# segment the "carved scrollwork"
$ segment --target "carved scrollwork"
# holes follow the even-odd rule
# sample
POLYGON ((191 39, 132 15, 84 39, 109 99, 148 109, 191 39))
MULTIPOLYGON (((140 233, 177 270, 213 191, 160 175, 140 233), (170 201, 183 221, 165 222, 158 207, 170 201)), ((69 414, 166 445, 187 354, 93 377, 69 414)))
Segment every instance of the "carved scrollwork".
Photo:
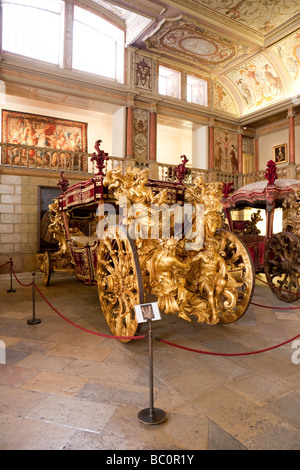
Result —
POLYGON ((300 240, 298 236, 293 233, 286 231, 273 235, 270 240, 266 243, 265 250, 265 255, 264 268, 267 281, 272 291, 276 297, 285 302, 294 302, 300 298, 300 240))
MULTIPOLYGON (((106 233, 106 237, 100 241, 97 256, 97 278, 99 298, 103 314, 111 331, 115 336, 130 337, 135 335, 138 330, 138 323, 135 316, 134 306, 144 302, 143 284, 136 249, 134 244, 127 235, 125 229, 117 226, 109 228, 106 233)), ((130 341, 125 338, 119 341, 126 342, 130 341)))
MULTIPOLYGON (((119 335, 132 334, 137 327, 132 313, 134 302, 138 302, 141 289, 136 277, 140 275, 146 293, 156 296, 160 310, 167 314, 172 313, 188 321, 192 321, 193 316, 200 323, 205 322, 209 324, 234 322, 243 315, 249 305, 254 285, 254 270, 250 255, 242 242, 233 234, 226 230, 219 230, 222 224, 221 209, 223 183, 205 183, 200 176, 194 186, 186 190, 186 200, 192 205, 203 204, 204 244, 198 249, 186 249, 186 237, 176 238, 173 224, 169 238, 137 237, 133 246, 128 241, 120 243, 118 237, 101 242, 98 257, 99 296, 105 317, 112 331, 119 335)), ((146 207, 147 222, 142 222, 147 228, 151 227, 152 203, 164 206, 166 199, 164 191, 155 196, 150 188, 146 186, 148 171, 135 169, 127 169, 126 175, 114 170, 108 173, 104 183, 110 189, 114 188, 118 197, 125 195, 131 203, 143 203, 146 207)), ((191 228, 195 224, 196 210, 190 222, 191 228)), ((125 223, 130 224, 130 218, 126 218, 125 223)), ((161 229, 162 222, 163 216, 159 223, 161 229)))

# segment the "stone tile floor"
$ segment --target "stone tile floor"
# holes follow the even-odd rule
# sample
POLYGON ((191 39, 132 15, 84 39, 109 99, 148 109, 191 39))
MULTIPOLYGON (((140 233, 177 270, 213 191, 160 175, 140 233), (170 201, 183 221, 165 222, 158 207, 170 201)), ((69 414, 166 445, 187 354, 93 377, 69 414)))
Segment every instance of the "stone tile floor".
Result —
MULTIPOLYGON (((36 275, 38 286, 52 305, 64 316, 79 326, 96 333, 86 332, 63 319, 36 293, 36 318, 42 319, 40 325, 28 325, 27 320, 32 318, 32 289, 13 282, 16 293, 7 293, 9 286, 9 275, 0 275, 0 340, 5 343, 6 364, 0 365, 0 450, 7 450, 211 450, 298 450, 300 446, 300 365, 292 363, 292 354, 296 355, 300 346, 291 342, 273 350, 257 354, 237 356, 207 355, 182 349, 153 340, 154 406, 163 409, 168 417, 158 426, 147 426, 138 420, 138 411, 149 407, 149 356, 147 339, 139 339, 126 344, 97 334, 110 334, 100 310, 97 288, 82 285, 72 276, 55 273, 48 288, 43 285, 40 275, 36 275)), ((163 315, 162 320, 153 322, 153 335, 186 347, 209 352, 238 354, 268 348, 300 335, 300 309, 279 309, 288 306, 300 306, 300 302, 288 305, 277 300, 268 287, 257 280, 252 302, 273 307, 269 309, 251 304, 244 316, 234 324, 210 326, 205 324, 189 323, 172 315, 163 315)), ((31 274, 18 274, 22 283, 31 283, 31 274)), ((143 327, 142 333, 146 333, 148 328, 143 327)))

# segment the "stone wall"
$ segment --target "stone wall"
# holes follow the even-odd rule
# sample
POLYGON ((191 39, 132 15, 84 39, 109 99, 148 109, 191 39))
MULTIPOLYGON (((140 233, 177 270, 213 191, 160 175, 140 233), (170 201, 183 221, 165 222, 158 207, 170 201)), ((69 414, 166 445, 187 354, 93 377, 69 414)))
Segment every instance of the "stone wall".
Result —
MULTIPOLYGON (((14 266, 16 272, 33 272, 37 270, 36 260, 36 256, 38 249, 38 230, 39 204, 38 197, 39 193, 38 186, 56 186, 60 177, 59 173, 51 172, 47 173, 43 172, 35 174, 34 169, 32 173, 22 174, 0 174, 0 266, 12 257, 14 266)), ((76 175, 76 179, 70 179, 70 185, 78 183, 78 180, 84 180, 92 176, 90 175, 76 175)), ((9 266, 1 269, 0 275, 9 271, 9 266)))

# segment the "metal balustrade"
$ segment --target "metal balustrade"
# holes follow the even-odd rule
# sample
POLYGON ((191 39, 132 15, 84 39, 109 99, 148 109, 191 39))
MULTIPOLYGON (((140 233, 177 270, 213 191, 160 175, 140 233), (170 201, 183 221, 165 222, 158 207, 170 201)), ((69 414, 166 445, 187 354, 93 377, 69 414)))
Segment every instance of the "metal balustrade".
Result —
MULTIPOLYGON (((0 167, 19 168, 23 168, 40 170, 65 171, 76 173, 87 173, 92 175, 96 172, 95 165, 91 160, 92 154, 82 152, 61 150, 50 148, 45 148, 9 143, 1 142, 1 162, 0 167)), ((204 182, 220 181, 227 184, 233 182, 233 188, 236 189, 247 184, 265 180, 265 170, 262 170, 245 174, 234 174, 227 172, 194 168, 186 166, 186 174, 183 181, 186 184, 191 184, 198 176, 202 177, 204 182)), ((121 168, 124 173, 128 166, 134 166, 141 169, 149 168, 149 178, 167 181, 176 182, 177 176, 174 170, 178 165, 162 163, 148 160, 147 161, 109 156, 108 160, 104 162, 105 166, 104 172, 106 173, 111 169, 121 168)), ((277 168, 278 178, 287 178, 300 179, 300 165, 285 165, 277 168)), ((178 164, 182 163, 178 160, 178 164)))

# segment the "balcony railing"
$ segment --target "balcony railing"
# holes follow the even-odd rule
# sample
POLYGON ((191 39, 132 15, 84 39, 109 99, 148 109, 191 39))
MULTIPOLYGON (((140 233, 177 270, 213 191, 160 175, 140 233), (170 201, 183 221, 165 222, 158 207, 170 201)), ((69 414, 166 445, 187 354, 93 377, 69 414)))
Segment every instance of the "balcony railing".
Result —
POLYGON ((7 143, 1 143, 1 164, 6 166, 13 167, 41 169, 78 172, 88 172, 88 162, 91 155, 85 153, 54 149, 52 148, 38 147, 7 143))
MULTIPOLYGON (((95 174, 95 166, 91 159, 94 154, 38 147, 7 143, 1 142, 1 166, 12 168, 24 168, 40 170, 68 171, 79 174, 84 173, 95 174)), ((174 165, 150 161, 145 161, 109 156, 108 160, 104 162, 105 166, 104 171, 106 174, 110 169, 121 168, 124 173, 127 167, 134 166, 141 169, 148 168, 150 172, 149 177, 153 179, 176 182, 177 180, 175 169, 178 165, 174 165)), ((183 181, 186 184, 191 184, 197 176, 201 176, 204 182, 221 181, 219 182, 229 183, 233 182, 233 188, 236 189, 247 184, 265 179, 265 170, 244 174, 235 174, 189 167, 186 167, 186 174, 183 181)), ((277 169, 278 178, 287 178, 300 179, 300 164, 296 165, 288 165, 277 169)), ((178 164, 182 163, 178 157, 178 164)))

